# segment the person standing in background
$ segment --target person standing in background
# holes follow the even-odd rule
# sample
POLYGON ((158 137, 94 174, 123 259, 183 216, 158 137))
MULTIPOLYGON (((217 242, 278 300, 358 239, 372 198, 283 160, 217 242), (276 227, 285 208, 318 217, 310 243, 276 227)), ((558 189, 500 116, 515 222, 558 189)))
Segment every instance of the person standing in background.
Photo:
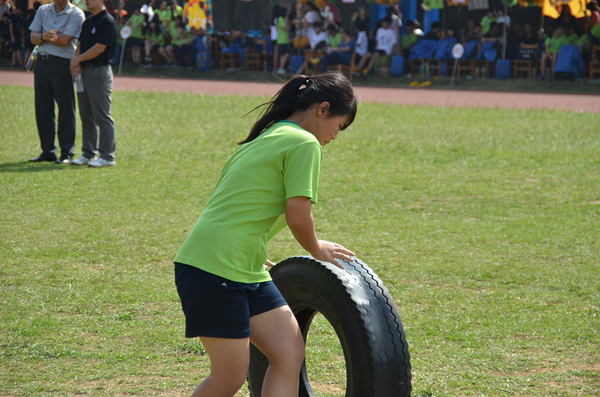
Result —
POLYGON ((80 116, 82 123, 82 156, 70 163, 74 165, 88 165, 92 167, 102 167, 115 165, 115 152, 116 148, 115 127, 111 112, 111 96, 113 85, 113 75, 109 60, 113 57, 117 39, 117 30, 115 20, 106 10, 103 0, 85 0, 88 8, 92 15, 84 22, 75 56, 71 59, 70 66, 72 75, 76 78, 81 75, 84 90, 78 93, 80 116), (94 159, 98 152, 100 157, 94 159))
POLYGON ((39 46, 38 60, 34 72, 35 107, 38 132, 41 143, 42 152, 38 157, 30 159, 31 162, 54 162, 58 164, 69 164, 74 152, 76 130, 75 109, 75 98, 71 73, 69 67, 70 60, 73 56, 85 17, 83 11, 69 3, 68 0, 54 0, 54 3, 41 6, 35 16, 29 28, 31 32, 30 39, 32 44, 39 46), (55 115, 55 101, 58 106, 58 139, 61 152, 60 159, 56 155, 56 148, 54 141, 57 134, 55 115))

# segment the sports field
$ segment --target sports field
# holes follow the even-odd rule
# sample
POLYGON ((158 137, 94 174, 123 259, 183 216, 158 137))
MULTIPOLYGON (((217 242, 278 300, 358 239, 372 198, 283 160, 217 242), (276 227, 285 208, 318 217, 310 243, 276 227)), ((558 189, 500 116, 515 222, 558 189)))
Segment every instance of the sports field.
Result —
MULTIPOLYGON (((325 149, 319 204, 313 209, 319 237, 345 244, 380 275, 396 301, 407 333, 413 369, 413 396, 600 396, 600 146, 600 114, 490 108, 454 108, 361 103, 356 122, 325 149)), ((3 120, 0 133, 0 396, 187 396, 208 371, 208 359, 199 341, 183 338, 184 321, 173 281, 172 259, 195 222, 218 177, 220 169, 255 120, 255 115, 241 116, 267 98, 151 93, 132 91, 113 93, 113 111, 118 130, 117 165, 104 170, 25 162, 39 153, 31 88, 0 86, 3 120)), ((309 348, 310 366, 318 396, 344 396, 343 364, 325 320, 314 331, 309 348)), ((286 230, 270 244, 270 260, 277 261, 305 253, 286 230)))

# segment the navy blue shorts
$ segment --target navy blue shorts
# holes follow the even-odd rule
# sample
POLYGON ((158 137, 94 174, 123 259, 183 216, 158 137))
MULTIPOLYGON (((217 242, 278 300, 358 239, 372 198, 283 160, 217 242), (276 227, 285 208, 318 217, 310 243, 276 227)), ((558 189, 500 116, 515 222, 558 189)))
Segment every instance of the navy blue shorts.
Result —
POLYGON ((287 304, 278 289, 272 281, 249 284, 231 281, 188 265, 175 263, 175 282, 186 319, 186 328, 185 337, 189 338, 198 337, 210 337, 234 339, 238 339, 250 337, 250 317, 269 311, 287 304))

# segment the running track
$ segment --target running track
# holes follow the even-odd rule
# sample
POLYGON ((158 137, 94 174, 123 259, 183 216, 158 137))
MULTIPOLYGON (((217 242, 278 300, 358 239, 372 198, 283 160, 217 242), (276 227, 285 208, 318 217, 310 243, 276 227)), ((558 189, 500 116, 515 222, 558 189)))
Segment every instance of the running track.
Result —
MULTIPOLYGON (((434 106, 447 106, 488 107, 530 109, 528 108, 563 110, 574 112, 585 112, 600 113, 600 95, 497 92, 449 90, 364 87, 355 87, 355 92, 362 102, 371 102, 401 104, 410 104, 434 106)), ((189 93, 208 95, 273 96, 281 85, 272 83, 264 83, 221 81, 131 77, 115 76, 114 83, 114 90, 130 90, 189 93)), ((26 86, 33 87, 33 75, 22 71, 0 71, 0 85, 26 86)))

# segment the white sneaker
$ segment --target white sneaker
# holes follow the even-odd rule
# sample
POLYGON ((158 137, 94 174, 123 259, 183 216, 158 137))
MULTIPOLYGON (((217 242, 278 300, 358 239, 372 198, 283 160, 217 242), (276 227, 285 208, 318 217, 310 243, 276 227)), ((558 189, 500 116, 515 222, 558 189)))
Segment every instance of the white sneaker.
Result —
POLYGON ((92 167, 98 168, 108 166, 112 166, 116 164, 115 160, 107 160, 103 158, 98 158, 94 160, 93 160, 88 163, 89 166, 92 167))
POLYGON ((88 158, 82 155, 78 159, 71 161, 71 165, 76 165, 80 166, 88 164, 89 162, 93 160, 93 158, 88 158))

